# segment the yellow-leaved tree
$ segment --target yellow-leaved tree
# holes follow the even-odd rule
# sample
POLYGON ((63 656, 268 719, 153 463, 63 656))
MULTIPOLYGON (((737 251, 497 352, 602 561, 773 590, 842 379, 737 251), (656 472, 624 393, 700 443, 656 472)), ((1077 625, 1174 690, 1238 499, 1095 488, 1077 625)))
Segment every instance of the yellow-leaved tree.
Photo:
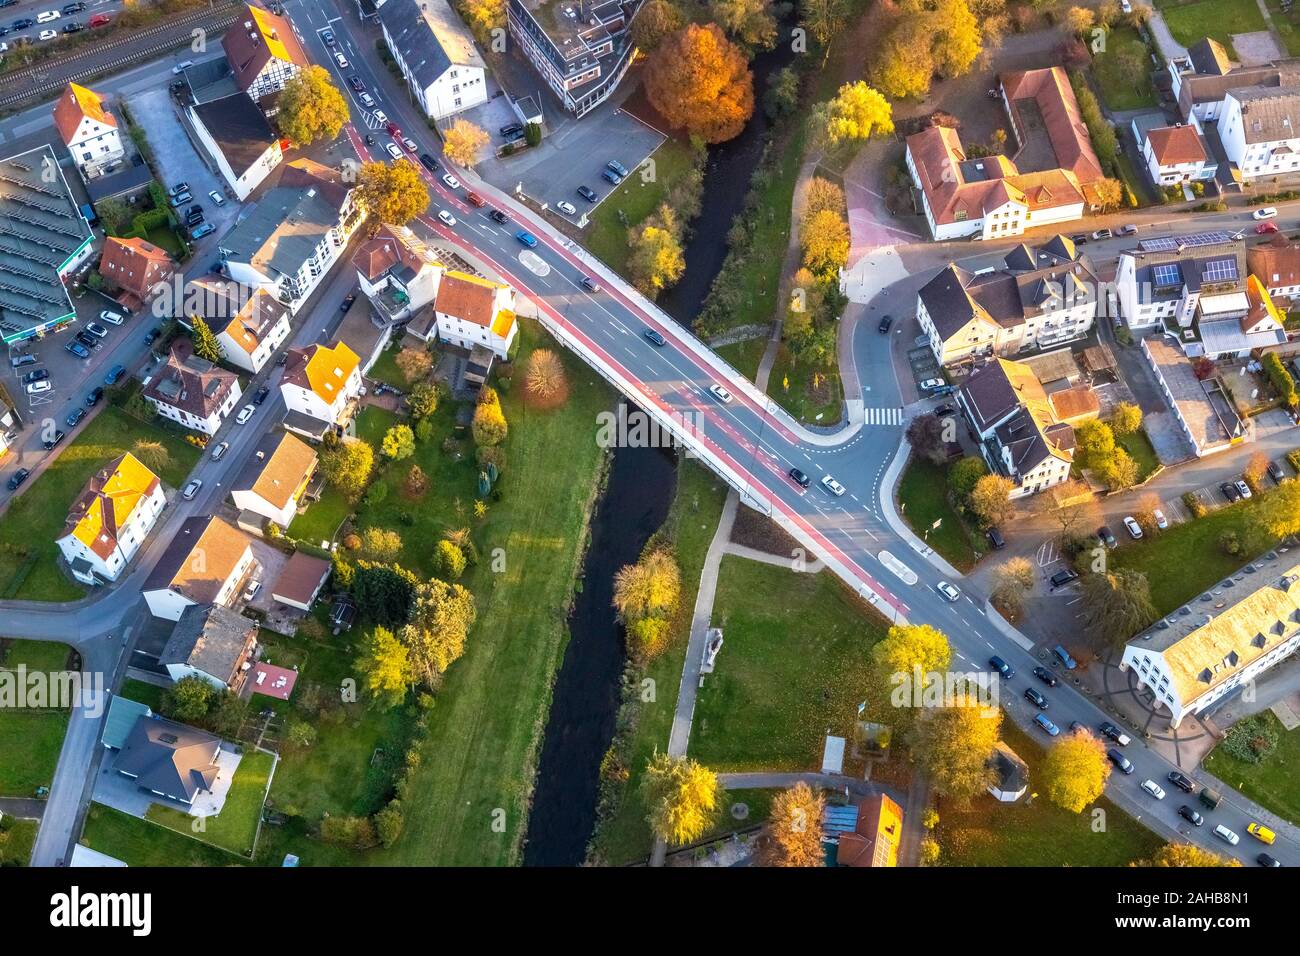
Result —
POLYGON ((712 771, 690 758, 658 753, 648 763, 642 784, 649 810, 647 819, 656 835, 670 845, 678 846, 691 842, 706 833, 716 819, 721 799, 721 789, 716 776, 712 771))
POLYGON ((824 865, 824 853, 821 843, 821 829, 825 806, 825 798, 821 791, 814 791, 807 783, 798 782, 792 788, 783 791, 774 798, 766 831, 755 852, 760 865, 782 867, 819 867, 824 865))
POLYGON ((449 160, 462 167, 468 168, 474 166, 478 161, 480 152, 489 143, 489 136, 483 129, 465 119, 456 119, 444 133, 444 153, 449 160))
POLYGON ((321 139, 334 139, 350 116, 347 102, 332 81, 329 73, 322 66, 312 65, 300 71, 287 81, 279 98, 276 119, 281 134, 300 147, 309 145, 321 139))
POLYGON ((1079 813, 1101 796, 1112 768, 1106 756, 1106 748, 1100 739, 1082 728, 1068 735, 1049 748, 1041 768, 1042 783, 1048 798, 1062 808, 1079 813))

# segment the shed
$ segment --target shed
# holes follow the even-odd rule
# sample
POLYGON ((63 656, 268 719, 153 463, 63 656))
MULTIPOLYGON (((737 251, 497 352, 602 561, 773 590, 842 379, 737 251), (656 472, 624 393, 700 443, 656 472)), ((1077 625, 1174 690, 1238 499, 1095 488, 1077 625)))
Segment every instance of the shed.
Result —
POLYGON ((151 716, 153 712, 149 706, 134 700, 120 696, 114 695, 111 699, 101 741, 105 747, 120 750, 140 717, 151 716))
POLYGON ((846 738, 830 735, 826 735, 821 772, 825 774, 837 775, 842 774, 846 742, 846 738))

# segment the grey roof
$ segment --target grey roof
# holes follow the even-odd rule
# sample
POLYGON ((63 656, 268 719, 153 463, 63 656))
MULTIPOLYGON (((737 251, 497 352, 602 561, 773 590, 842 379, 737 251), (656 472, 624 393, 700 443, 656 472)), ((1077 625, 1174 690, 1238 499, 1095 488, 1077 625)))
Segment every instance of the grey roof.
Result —
POLYGON ((420 86, 426 88, 437 80, 454 64, 484 68, 484 63, 473 43, 472 37, 444 0, 385 0, 379 11, 379 19, 390 35, 398 55, 414 75, 420 86))
POLYGON ((220 150, 236 176, 241 176, 259 160, 276 138, 261 109, 244 93, 235 94, 194 106, 194 112, 220 150))
POLYGON ((1250 143, 1270 142, 1300 138, 1300 87, 1281 87, 1255 86, 1232 91, 1232 96, 1241 103, 1245 142, 1250 143))
POLYGON ((210 790, 219 770, 215 763, 221 744, 220 739, 206 732, 156 716, 142 716, 137 719, 114 764, 118 771, 135 778, 141 787, 190 802, 200 790, 210 790))
POLYGON ((1137 248, 1120 251, 1120 255, 1135 259, 1135 278, 1139 301, 1144 304, 1182 298, 1184 285, 1193 293, 1200 290, 1210 263, 1218 263, 1230 258, 1235 262, 1238 290, 1244 290, 1248 270, 1245 259, 1245 242, 1226 233, 1204 233, 1177 237, 1153 237, 1139 242, 1137 248), (1156 281, 1154 272, 1157 267, 1173 265, 1178 269, 1177 284, 1156 281))
POLYGON ((209 604, 190 604, 183 610, 158 660, 159 665, 184 664, 210 675, 228 685, 234 682, 241 665, 246 659, 246 650, 255 638, 257 623, 221 605, 209 604))
POLYGON ((152 715, 151 708, 140 702, 115 694, 111 699, 104 729, 101 736, 102 743, 106 746, 115 749, 121 749, 129 737, 132 730, 140 717, 152 715))
POLYGON ((115 173, 90 180, 86 185, 87 193, 92 203, 97 203, 106 199, 118 197, 136 191, 142 191, 153 179, 153 174, 149 166, 142 163, 139 166, 132 164, 115 173))
POLYGON ((1005 792, 1019 792, 1028 786, 1028 767, 1020 756, 1002 741, 998 741, 987 763, 996 775, 996 789, 1005 792))

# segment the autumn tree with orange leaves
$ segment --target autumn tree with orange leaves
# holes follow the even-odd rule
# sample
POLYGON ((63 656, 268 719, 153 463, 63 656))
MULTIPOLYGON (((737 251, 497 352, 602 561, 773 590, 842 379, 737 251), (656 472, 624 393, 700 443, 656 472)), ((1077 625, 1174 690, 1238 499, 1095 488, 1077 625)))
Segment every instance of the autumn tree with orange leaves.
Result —
POLYGON ((645 87, 650 104, 673 126, 682 128, 710 143, 722 143, 738 135, 753 112, 754 102, 752 75, 743 52, 728 40, 719 26, 690 24, 686 28, 664 39, 650 57, 646 66, 645 87))

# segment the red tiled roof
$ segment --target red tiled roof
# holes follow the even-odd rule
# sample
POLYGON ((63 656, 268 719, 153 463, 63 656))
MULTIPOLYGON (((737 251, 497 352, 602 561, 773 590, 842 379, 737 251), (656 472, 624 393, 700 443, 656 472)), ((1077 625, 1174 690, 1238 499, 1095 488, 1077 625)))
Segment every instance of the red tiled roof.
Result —
POLYGON ((1148 131, 1147 137, 1157 164, 1161 166, 1171 166, 1205 161, 1206 157, 1205 149, 1195 128, 1189 125, 1159 128, 1148 131))
POLYGON ((142 300, 147 298, 151 289, 158 283, 166 281, 173 271, 173 262, 166 251, 140 238, 128 238, 108 237, 105 242, 98 270, 104 278, 142 300))
POLYGON ((222 37, 222 44, 236 80, 241 90, 247 90, 271 59, 279 59, 305 68, 310 62, 288 20, 255 6, 248 5, 241 22, 231 27, 222 37))
POLYGON ((1058 67, 1003 74, 1000 78, 1008 100, 1013 106, 1013 122, 1017 119, 1014 109, 1016 100, 1033 98, 1046 126, 1047 134, 1061 168, 1073 173, 1082 185, 1104 178, 1101 165, 1092 147, 1090 138, 1065 70, 1058 67))
POLYGON ((102 96, 89 89, 71 82, 53 108, 53 119, 65 145, 69 145, 83 119, 88 118, 108 126, 117 127, 116 118, 104 109, 102 96))

